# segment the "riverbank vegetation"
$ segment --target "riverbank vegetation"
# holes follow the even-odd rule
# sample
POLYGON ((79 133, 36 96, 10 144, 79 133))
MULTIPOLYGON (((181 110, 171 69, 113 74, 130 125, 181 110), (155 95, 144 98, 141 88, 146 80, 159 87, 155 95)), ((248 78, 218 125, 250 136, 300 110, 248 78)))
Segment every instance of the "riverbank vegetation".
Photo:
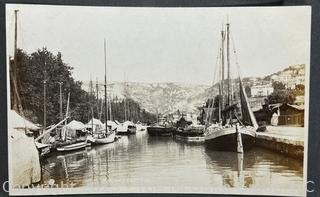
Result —
MULTIPOLYGON (((99 112, 102 120, 105 120, 104 110, 97 110, 94 108, 95 102, 104 102, 104 98, 98 98, 94 95, 82 89, 82 82, 74 79, 72 75, 73 67, 64 62, 61 53, 54 54, 45 48, 43 48, 29 54, 19 48, 16 53, 16 63, 12 58, 10 61, 10 73, 14 67, 14 75, 11 75, 10 80, 11 87, 13 87, 13 78, 15 78, 16 87, 20 97, 18 101, 22 108, 25 116, 33 122, 42 124, 44 120, 44 94, 46 91, 46 117, 47 125, 53 124, 58 122, 60 118, 60 84, 61 82, 63 113, 65 115, 68 94, 70 93, 70 114, 71 118, 81 121, 85 123, 92 118, 92 113, 95 118, 99 118, 99 112)), ((110 102, 112 111, 108 111, 109 120, 111 116, 115 120, 123 121, 126 107, 127 120, 138 121, 144 120, 147 122, 152 122, 156 121, 156 115, 145 111, 137 102, 130 98, 123 99, 112 99, 110 102)), ((17 101, 14 88, 10 88, 11 104, 11 108, 14 109, 17 101)))

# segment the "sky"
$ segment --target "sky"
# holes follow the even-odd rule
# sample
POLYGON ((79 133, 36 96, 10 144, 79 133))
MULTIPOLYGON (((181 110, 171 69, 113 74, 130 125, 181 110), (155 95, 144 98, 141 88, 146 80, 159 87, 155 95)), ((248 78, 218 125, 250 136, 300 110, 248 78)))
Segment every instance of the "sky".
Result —
POLYGON ((87 81, 91 79, 104 80, 104 37, 107 42, 107 59, 108 79, 112 81, 155 82, 174 82, 211 85, 215 78, 217 57, 221 41, 220 33, 223 23, 229 21, 232 37, 231 52, 235 47, 237 55, 231 54, 231 63, 234 67, 236 57, 241 68, 242 76, 250 76, 254 77, 263 76, 273 73, 295 64, 305 64, 309 67, 310 51, 310 7, 287 7, 211 8, 149 8, 64 6, 7 4, 6 8, 7 42, 7 55, 13 55, 14 15, 14 10, 18 8, 18 47, 30 53, 40 48, 45 47, 54 53, 61 52, 63 60, 70 66, 74 67, 73 76, 76 80, 87 81))

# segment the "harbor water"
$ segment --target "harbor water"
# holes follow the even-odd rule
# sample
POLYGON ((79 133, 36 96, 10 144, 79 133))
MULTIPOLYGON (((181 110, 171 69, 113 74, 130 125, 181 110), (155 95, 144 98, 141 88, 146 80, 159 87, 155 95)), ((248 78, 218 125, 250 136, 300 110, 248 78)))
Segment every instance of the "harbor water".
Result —
POLYGON ((42 182, 47 183, 53 180, 57 183, 62 182, 66 184, 71 183, 76 187, 80 188, 103 187, 152 187, 158 186, 165 187, 181 187, 240 188, 254 188, 258 189, 273 188, 293 190, 303 189, 303 166, 302 161, 297 160, 260 148, 254 148, 242 154, 227 152, 219 152, 206 149, 205 144, 192 144, 176 140, 171 137, 150 137, 144 130, 135 135, 127 136, 123 136, 115 143, 91 147, 78 151, 70 153, 52 155, 42 161, 42 182))

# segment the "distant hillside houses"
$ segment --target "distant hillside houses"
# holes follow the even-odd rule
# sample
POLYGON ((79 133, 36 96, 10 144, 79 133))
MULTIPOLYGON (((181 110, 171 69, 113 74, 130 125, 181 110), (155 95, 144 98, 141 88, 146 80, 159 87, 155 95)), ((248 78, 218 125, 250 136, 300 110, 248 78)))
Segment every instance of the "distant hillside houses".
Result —
POLYGON ((305 65, 303 64, 299 64, 301 65, 297 65, 291 66, 287 68, 280 72, 274 74, 270 76, 270 78, 272 82, 277 81, 281 82, 285 85, 287 89, 295 89, 296 85, 301 84, 305 85, 305 65))

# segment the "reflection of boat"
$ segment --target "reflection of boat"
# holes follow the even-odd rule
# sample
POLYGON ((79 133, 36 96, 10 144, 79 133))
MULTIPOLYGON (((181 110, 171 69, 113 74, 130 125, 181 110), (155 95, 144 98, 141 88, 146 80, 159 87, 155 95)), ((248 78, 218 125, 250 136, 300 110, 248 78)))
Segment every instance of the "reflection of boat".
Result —
MULTIPOLYGON (((227 23, 226 30, 222 30, 222 42, 220 50, 220 64, 222 72, 219 81, 219 94, 217 99, 213 99, 207 111, 209 113, 209 109, 218 108, 218 117, 213 119, 218 120, 216 125, 214 126, 207 127, 205 137, 205 142, 208 148, 217 150, 239 152, 243 152, 243 149, 248 149, 254 144, 255 140, 256 130, 258 127, 257 123, 250 106, 249 105, 246 93, 244 90, 240 76, 238 81, 239 89, 238 95, 232 91, 233 85, 230 76, 229 44, 229 31, 230 25, 227 23), (228 75, 227 79, 224 79, 224 50, 225 40, 227 40, 227 71, 228 75), (214 100, 218 100, 215 103, 214 100)), ((206 125, 209 125, 210 121, 206 121, 206 125)), ((212 115, 207 114, 207 118, 212 115)))
POLYGON ((207 165, 216 170, 221 171, 222 180, 224 185, 228 187, 245 188, 249 188, 254 182, 251 172, 244 171, 245 169, 250 168, 255 164, 255 159, 250 156, 244 161, 244 153, 235 153, 215 151, 210 150, 206 150, 206 153, 209 159, 207 159, 207 165))
POLYGON ((176 134, 175 139, 184 141, 188 142, 203 143, 205 141, 205 137, 203 136, 192 136, 194 137, 188 136, 183 136, 177 135, 176 134))

